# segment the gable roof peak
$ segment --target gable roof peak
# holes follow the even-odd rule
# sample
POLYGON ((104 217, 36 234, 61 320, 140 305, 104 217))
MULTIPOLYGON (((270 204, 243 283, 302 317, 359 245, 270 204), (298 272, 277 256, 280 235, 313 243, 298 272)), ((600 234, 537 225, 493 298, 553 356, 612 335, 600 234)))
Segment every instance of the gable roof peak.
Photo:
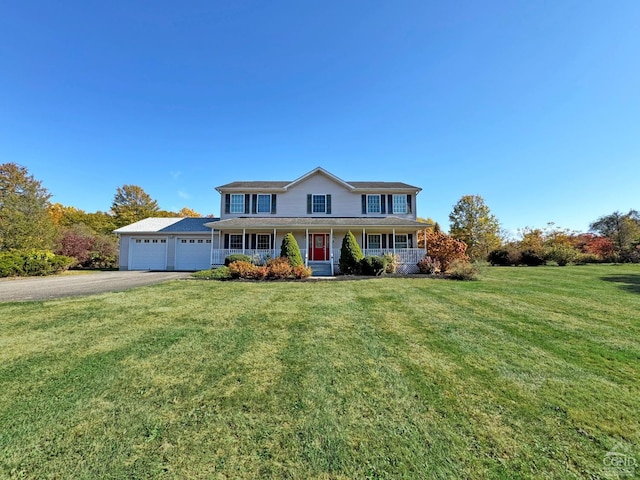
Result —
POLYGON ((328 178, 350 190, 354 190, 354 186, 347 182, 332 174, 326 170, 319 166, 305 174, 293 181, 289 183, 285 186, 285 190, 307 179, 314 175, 319 174, 323 175, 328 178))

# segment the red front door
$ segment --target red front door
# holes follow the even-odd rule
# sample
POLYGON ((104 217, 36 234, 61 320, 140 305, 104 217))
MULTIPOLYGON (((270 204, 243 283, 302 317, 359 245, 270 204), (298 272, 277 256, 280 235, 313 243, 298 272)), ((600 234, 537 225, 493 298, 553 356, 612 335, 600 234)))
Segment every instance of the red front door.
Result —
POLYGON ((312 246, 311 251, 311 260, 316 261, 323 261, 328 260, 328 249, 327 234, 311 234, 311 242, 312 246))

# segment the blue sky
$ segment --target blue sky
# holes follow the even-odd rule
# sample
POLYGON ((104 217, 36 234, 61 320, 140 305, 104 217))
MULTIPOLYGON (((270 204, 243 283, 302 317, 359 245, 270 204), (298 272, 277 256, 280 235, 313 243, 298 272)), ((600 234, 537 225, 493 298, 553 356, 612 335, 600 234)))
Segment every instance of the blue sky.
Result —
POLYGON ((109 210, 117 186, 138 184, 168 211, 188 206, 201 213, 219 215, 219 197, 213 187, 235 180, 293 180, 319 165, 345 180, 400 180, 422 187, 417 214, 435 219, 447 230, 449 213, 462 194, 481 194, 506 230, 549 223, 582 231, 599 216, 640 206, 640 1, 624 1, 362 1, 182 2, 10 0, 0 3, 0 161, 22 164, 53 194, 53 201, 90 211, 109 210))

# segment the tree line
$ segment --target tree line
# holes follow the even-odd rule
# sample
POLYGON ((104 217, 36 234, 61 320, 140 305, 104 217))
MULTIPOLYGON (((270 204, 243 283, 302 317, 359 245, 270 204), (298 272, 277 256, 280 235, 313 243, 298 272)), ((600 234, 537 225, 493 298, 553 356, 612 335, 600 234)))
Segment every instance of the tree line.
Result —
POLYGON ((118 263, 118 240, 113 231, 118 228, 148 217, 201 217, 196 211, 186 207, 177 212, 161 210, 157 202, 138 185, 124 185, 116 189, 110 211, 89 212, 70 206, 50 202, 52 195, 25 167, 14 163, 0 164, 0 276, 49 273, 70 266, 81 268, 116 268, 118 263), (56 255, 69 260, 55 260, 56 255))
POLYGON ((526 227, 520 230, 517 239, 510 238, 502 231, 498 220, 492 213, 482 197, 478 195, 465 195, 455 204, 449 217, 450 223, 449 235, 441 233, 438 225, 427 239, 429 248, 438 250, 441 245, 448 245, 447 251, 457 251, 459 256, 465 256, 474 261, 488 261, 494 265, 541 265, 549 261, 553 261, 562 266, 572 263, 613 262, 627 262, 640 263, 640 213, 633 209, 626 213, 618 211, 600 217, 590 223, 588 232, 577 232, 559 227, 552 223, 543 228, 526 227), (461 245, 451 242, 457 241, 466 246, 460 254, 461 245))

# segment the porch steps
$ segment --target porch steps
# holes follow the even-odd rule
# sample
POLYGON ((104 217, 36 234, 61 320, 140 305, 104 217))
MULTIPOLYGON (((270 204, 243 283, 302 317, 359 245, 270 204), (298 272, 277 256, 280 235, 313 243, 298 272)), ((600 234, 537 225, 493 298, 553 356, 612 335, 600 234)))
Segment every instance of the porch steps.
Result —
POLYGON ((330 276, 332 275, 331 271, 331 267, 330 263, 308 261, 308 265, 312 270, 312 276, 316 277, 321 276, 330 276))

